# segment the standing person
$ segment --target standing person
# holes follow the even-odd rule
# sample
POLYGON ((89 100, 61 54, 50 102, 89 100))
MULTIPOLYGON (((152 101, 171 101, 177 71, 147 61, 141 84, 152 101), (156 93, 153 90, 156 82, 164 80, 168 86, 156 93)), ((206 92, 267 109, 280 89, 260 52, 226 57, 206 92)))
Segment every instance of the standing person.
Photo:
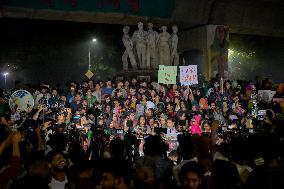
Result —
POLYGON ((108 95, 112 95, 113 90, 114 90, 112 86, 112 82, 109 78, 106 83, 106 87, 103 88, 102 91, 103 98, 108 95))
POLYGON ((160 187, 155 175, 156 167, 154 159, 147 156, 142 156, 144 157, 140 157, 135 161, 134 166, 134 179, 135 189, 159 189, 160 187))
POLYGON ((67 176, 66 171, 67 173, 68 167, 67 160, 65 156, 62 152, 58 151, 50 151, 46 156, 46 158, 50 164, 50 166, 52 170, 52 178, 49 184, 50 188, 53 189, 65 189, 65 185, 68 183, 67 176))
POLYGON ((99 83, 96 83, 95 90, 93 93, 93 96, 95 96, 97 100, 97 102, 101 103, 102 99, 102 91, 101 87, 99 83))
POLYGON ((38 160, 34 162, 33 162, 28 168, 27 174, 24 176, 18 179, 7 188, 14 189, 22 188, 37 189, 50 189, 49 184, 51 177, 51 169, 48 162, 44 160, 38 160))
POLYGON ((195 115, 191 120, 190 127, 190 131, 192 135, 197 135, 201 136, 202 135, 201 124, 200 126, 201 116, 199 115, 195 115))
POLYGON ((87 101, 87 105, 88 109, 92 109, 94 105, 95 102, 97 102, 96 96, 93 96, 91 89, 88 89, 84 99, 87 101))
POLYGON ((127 91, 125 92, 129 92, 130 84, 128 80, 127 79, 124 83, 124 89, 127 91))
POLYGON ((68 104, 71 104, 74 99, 74 97, 76 93, 76 84, 74 83, 69 85, 72 85, 70 86, 70 90, 67 95, 66 97, 67 99, 68 104))
POLYGON ((159 187, 156 188, 172 188, 171 185, 172 171, 172 167, 170 163, 170 162, 163 158, 164 157, 166 156, 167 145, 163 142, 161 137, 157 135, 151 135, 146 138, 145 137, 145 142, 144 146, 143 151, 146 157, 151 157, 155 162, 155 177, 159 183, 159 187))
POLYGON ((168 118, 167 121, 167 127, 166 140, 169 145, 169 151, 176 150, 178 145, 177 140, 177 131, 175 127, 175 123, 173 119, 172 118, 168 118))
POLYGON ((88 88, 91 89, 91 90, 93 93, 95 89, 93 80, 88 80, 88 88))
POLYGON ((189 161, 182 166, 180 173, 181 189, 199 189, 202 183, 203 177, 203 171, 201 167, 197 162, 193 161, 189 161))
POLYGON ((138 137, 143 138, 143 135, 146 134, 147 127, 146 126, 146 120, 145 116, 140 116, 138 120, 138 123, 135 129, 135 131, 138 136, 138 137))
POLYGON ((78 93, 77 93, 74 98, 74 100, 70 105, 73 113, 82 108, 81 97, 82 96, 78 93))
POLYGON ((103 166, 101 184, 102 189, 128 189, 130 188, 132 171, 132 166, 127 161, 123 160, 121 160, 105 159, 102 166, 103 166))
POLYGON ((211 124, 209 120, 205 120, 202 124, 202 128, 203 132, 202 131, 203 136, 208 137, 212 136, 211 135, 211 124))
POLYGON ((154 122, 155 122, 154 118, 150 118, 148 121, 147 129, 146 133, 149 135, 154 135, 155 133, 154 128, 155 130, 154 122))
POLYGON ((113 92, 112 96, 115 96, 115 92, 116 93, 120 91, 122 93, 122 97, 125 99, 127 96, 127 92, 125 88, 122 86, 124 85, 122 81, 119 81, 117 84, 116 88, 117 89, 113 90, 112 94, 113 92))

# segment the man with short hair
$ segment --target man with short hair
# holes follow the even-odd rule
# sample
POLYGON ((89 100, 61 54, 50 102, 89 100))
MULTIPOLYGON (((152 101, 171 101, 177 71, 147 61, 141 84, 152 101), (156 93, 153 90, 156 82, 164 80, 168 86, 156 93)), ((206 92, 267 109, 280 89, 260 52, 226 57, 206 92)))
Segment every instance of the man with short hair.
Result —
POLYGON ((83 105, 82 106, 81 99, 81 95, 78 93, 77 93, 74 98, 73 103, 72 101, 70 105, 71 107, 73 113, 74 113, 80 109, 81 109, 83 105))
POLYGON ((112 95, 112 93, 114 89, 113 89, 111 80, 109 80, 111 79, 107 80, 106 85, 107 86, 102 89, 102 94, 103 96, 112 95))
POLYGON ((200 188, 202 181, 203 175, 203 171, 201 167, 198 163, 194 161, 191 161, 184 164, 181 169, 180 175, 179 175, 181 183, 181 188, 184 189, 196 189, 200 188))
POLYGON ((159 188, 159 185, 157 181, 155 173, 156 169, 155 159, 154 161, 154 159, 147 156, 142 156, 137 159, 134 164, 134 179, 135 189, 154 189, 159 188))
POLYGON ((127 96, 127 92, 123 87, 123 82, 121 81, 120 80, 117 84, 117 86, 115 90, 113 90, 112 95, 113 96, 115 96, 116 93, 120 91, 122 94, 123 98, 126 98, 127 96))
POLYGON ((168 118, 167 121, 167 127, 166 140, 169 146, 169 152, 173 150, 177 150, 178 145, 177 138, 178 133, 175 127, 175 123, 173 119, 172 118, 168 118))
POLYGON ((102 189, 129 189, 130 187, 131 180, 132 170, 130 163, 124 160, 105 159, 103 163, 102 177, 101 181, 101 185, 102 189))
POLYGON ((51 150, 46 156, 47 161, 49 162, 51 167, 52 173, 52 178, 49 184, 50 188, 53 189, 65 189, 65 185, 66 185, 68 181, 66 173, 68 169, 67 159, 63 153, 63 152, 51 150))

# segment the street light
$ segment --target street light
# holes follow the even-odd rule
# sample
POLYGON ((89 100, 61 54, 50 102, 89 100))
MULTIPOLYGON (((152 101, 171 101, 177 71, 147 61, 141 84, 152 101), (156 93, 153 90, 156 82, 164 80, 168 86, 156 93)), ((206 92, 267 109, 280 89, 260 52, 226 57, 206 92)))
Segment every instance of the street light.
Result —
MULTIPOLYGON (((91 44, 89 44, 89 55, 88 53, 89 59, 89 64, 88 67, 90 71, 91 65, 91 49, 90 51, 91 47, 91 44)), ((96 37, 95 39, 94 37, 91 41, 92 43, 96 43, 97 41, 96 37)))
POLYGON ((3 75, 4 75, 5 87, 6 89, 6 80, 8 74, 9 76, 9 73, 8 72, 4 72, 3 75))

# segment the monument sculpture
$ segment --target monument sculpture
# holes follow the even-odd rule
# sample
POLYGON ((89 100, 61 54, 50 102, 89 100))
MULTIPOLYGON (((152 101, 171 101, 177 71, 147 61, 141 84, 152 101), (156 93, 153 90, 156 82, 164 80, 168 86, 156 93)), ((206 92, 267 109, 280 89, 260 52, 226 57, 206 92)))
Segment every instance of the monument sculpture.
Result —
POLYGON ((172 28, 172 33, 173 31, 171 38, 171 64, 175 66, 178 66, 179 64, 179 55, 177 51, 178 43, 178 38, 177 31, 178 33, 178 28, 175 24, 172 28))
POLYGON ((147 43, 146 55, 147 59, 147 69, 154 68, 154 69, 158 69, 157 51, 156 45, 157 45, 158 34, 157 32, 153 30, 153 25, 152 23, 148 23, 148 28, 146 41, 147 43))
POLYGON ((148 29, 146 32, 143 28, 143 23, 139 22, 138 24, 138 30, 135 31, 132 37, 129 35, 130 27, 128 26, 124 26, 123 31, 123 35, 122 40, 125 47, 124 53, 122 57, 123 67, 124 70, 128 70, 130 63, 133 71, 139 71, 148 72, 152 72, 157 69, 158 69, 159 65, 163 65, 167 66, 174 65, 176 66, 179 65, 179 56, 177 48, 178 46, 178 28, 176 25, 172 26, 172 34, 170 35, 167 31, 167 26, 161 26, 161 32, 159 33, 153 30, 153 24, 148 22, 148 29))
POLYGON ((138 30, 135 31, 132 37, 133 43, 135 44, 137 56, 138 57, 138 61, 140 69, 146 69, 146 39, 147 33, 143 28, 143 24, 144 23, 140 22, 138 24, 138 30))
POLYGON ((170 41, 171 35, 167 32, 167 28, 166 26, 162 26, 162 31, 159 35, 158 38, 158 42, 159 60, 159 64, 162 65, 169 66, 171 65, 170 50, 170 41))
POLYGON ((132 67, 133 70, 137 69, 137 63, 134 55, 133 48, 133 43, 131 37, 130 38, 129 33, 130 27, 128 26, 124 26, 123 31, 123 35, 122 40, 125 47, 125 49, 124 53, 122 57, 123 67, 124 70, 128 70, 129 65, 128 58, 129 56, 130 63, 132 67))

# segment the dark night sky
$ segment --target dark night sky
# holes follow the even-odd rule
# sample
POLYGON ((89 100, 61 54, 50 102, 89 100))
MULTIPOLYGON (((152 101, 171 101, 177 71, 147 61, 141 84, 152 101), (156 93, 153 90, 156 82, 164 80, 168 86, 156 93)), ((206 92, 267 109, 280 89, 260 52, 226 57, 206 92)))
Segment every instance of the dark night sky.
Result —
MULTIPOLYGON (((53 83, 61 83, 72 80, 81 80, 86 78, 84 75, 88 67, 88 51, 89 43, 94 36, 98 41, 94 47, 92 44, 92 55, 103 50, 113 47, 120 55, 123 49, 121 39, 122 31, 122 25, 116 25, 95 24, 85 23, 66 22, 56 21, 37 20, 17 19, 6 19, 0 18, 1 25, 0 46, 0 66, 1 72, 7 70, 7 65, 10 64, 10 84, 12 79, 19 79, 27 83, 48 82, 53 81, 53 83), (17 69, 11 70, 12 65, 17 66, 17 69)), ((123 65, 112 65, 119 69, 123 65)))
MULTIPOLYGON (((115 50, 116 54, 113 61, 104 62, 120 71, 122 67, 121 58, 124 48, 121 41, 122 33, 122 25, 114 25, 52 21, 4 18, 0 18, 1 33, 0 38, 0 69, 1 73, 9 69, 10 74, 7 80, 10 87, 13 86, 13 82, 17 79, 27 83, 52 82, 54 84, 59 83, 63 84, 67 81, 73 80, 80 81, 87 78, 84 75, 88 67, 88 45, 92 37, 96 37, 99 42, 93 48, 92 54, 106 52, 110 47, 115 50), (10 67, 6 67, 9 63, 10 67)), ((264 66, 260 73, 249 73, 246 79, 252 79, 256 75, 262 75, 273 76, 274 80, 278 82, 284 80, 283 74, 284 66, 284 38, 274 38, 258 36, 244 36, 233 34, 230 35, 231 42, 242 40, 245 46, 247 42, 258 48, 258 62, 264 66)), ((4 87, 4 79, 1 79, 0 86, 4 87)), ((130 33, 132 34, 136 27, 131 27, 132 31, 130 33)))

